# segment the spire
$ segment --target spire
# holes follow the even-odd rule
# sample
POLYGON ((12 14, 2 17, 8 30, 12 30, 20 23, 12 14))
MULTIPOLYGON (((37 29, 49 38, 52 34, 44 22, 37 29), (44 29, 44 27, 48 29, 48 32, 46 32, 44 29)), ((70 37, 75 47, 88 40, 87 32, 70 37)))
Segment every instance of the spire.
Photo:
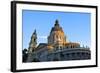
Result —
POLYGON ((33 34, 36 34, 36 29, 35 29, 33 34))
POLYGON ((35 29, 31 37, 31 39, 29 45, 29 51, 30 53, 34 51, 37 45, 37 36, 36 29, 35 29))
POLYGON ((56 18, 55 25, 55 26, 59 26, 59 22, 56 18))
POLYGON ((36 29, 35 29, 31 37, 32 38, 35 36, 36 39, 37 37, 36 29))

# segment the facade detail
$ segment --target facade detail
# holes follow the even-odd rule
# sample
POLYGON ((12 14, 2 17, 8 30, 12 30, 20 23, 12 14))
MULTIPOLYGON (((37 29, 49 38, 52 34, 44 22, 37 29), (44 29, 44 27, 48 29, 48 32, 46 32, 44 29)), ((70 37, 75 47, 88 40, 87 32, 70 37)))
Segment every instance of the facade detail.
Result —
POLYGON ((41 44, 37 45, 37 36, 36 29, 34 32, 31 37, 31 40, 29 44, 28 53, 28 57, 26 62, 37 62, 52 61, 60 61, 75 60, 84 60, 91 59, 91 52, 89 47, 81 47, 79 43, 73 42, 69 42, 67 36, 65 35, 63 30, 61 26, 60 25, 58 20, 56 20, 54 26, 54 28, 53 26, 48 37, 47 38, 48 42, 46 43, 39 43, 41 44))

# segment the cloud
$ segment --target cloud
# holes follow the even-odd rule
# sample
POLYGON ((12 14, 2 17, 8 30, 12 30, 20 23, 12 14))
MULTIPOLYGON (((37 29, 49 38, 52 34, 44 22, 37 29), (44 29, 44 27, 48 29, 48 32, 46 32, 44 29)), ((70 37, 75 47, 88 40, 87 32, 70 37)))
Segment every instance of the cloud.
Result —
POLYGON ((47 39, 47 36, 38 36, 39 39, 47 39))

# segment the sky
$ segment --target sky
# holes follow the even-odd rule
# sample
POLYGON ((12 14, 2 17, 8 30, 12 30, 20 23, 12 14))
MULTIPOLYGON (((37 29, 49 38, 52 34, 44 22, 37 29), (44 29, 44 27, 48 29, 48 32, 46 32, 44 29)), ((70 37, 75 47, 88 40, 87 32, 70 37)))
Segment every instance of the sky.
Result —
POLYGON ((48 11, 44 11, 28 10, 23 10, 22 13, 22 21, 23 29, 22 27, 23 38, 22 36, 23 40, 23 50, 24 48, 28 49, 30 40, 31 40, 32 33, 33 33, 36 28, 37 36, 37 40, 38 44, 41 43, 47 43, 47 36, 49 36, 51 29, 54 25, 55 24, 55 20, 58 19, 59 21, 60 26, 62 27, 65 34, 66 35, 69 42, 76 42, 80 43, 81 46, 89 46, 90 48, 91 36, 91 15, 90 13, 70 12, 62 12, 48 11))

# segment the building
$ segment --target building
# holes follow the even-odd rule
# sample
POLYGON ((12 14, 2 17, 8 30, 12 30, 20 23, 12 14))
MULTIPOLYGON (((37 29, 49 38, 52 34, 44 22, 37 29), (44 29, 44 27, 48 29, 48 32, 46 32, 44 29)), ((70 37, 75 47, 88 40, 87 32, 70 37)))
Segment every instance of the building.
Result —
POLYGON ((89 47, 80 47, 80 44, 75 42, 69 42, 68 39, 64 33, 64 32, 61 26, 60 25, 58 20, 56 20, 54 26, 55 27, 52 27, 50 34, 47 39, 48 39, 48 42, 46 43, 39 43, 41 44, 37 45, 37 36, 36 29, 32 35, 30 43, 29 42, 28 55, 27 62, 37 62, 52 61, 60 61, 75 60, 84 60, 91 59, 91 52, 89 47))

